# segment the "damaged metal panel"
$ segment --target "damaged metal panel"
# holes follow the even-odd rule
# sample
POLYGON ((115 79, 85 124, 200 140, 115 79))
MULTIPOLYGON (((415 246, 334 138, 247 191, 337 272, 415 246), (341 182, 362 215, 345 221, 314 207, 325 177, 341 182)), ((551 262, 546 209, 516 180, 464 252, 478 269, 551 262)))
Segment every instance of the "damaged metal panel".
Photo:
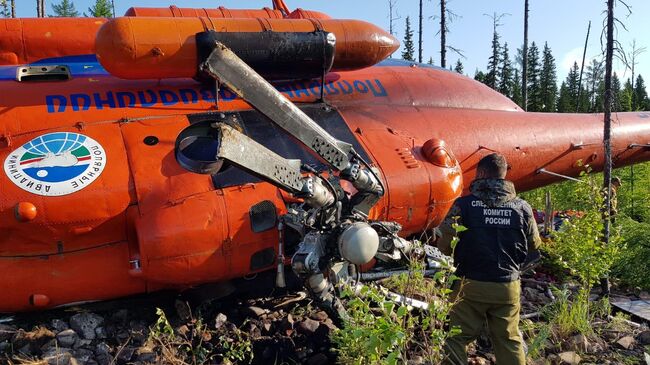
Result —
POLYGON ((623 311, 643 319, 650 322, 650 302, 646 300, 635 300, 633 301, 624 301, 612 302, 611 305, 623 311))

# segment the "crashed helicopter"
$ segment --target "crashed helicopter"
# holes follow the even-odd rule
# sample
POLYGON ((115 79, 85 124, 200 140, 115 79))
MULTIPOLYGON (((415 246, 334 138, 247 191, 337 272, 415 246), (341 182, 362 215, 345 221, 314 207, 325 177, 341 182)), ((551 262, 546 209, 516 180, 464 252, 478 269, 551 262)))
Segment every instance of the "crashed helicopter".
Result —
MULTIPOLYGON (((165 8, 131 8, 124 17, 109 19, 1 19, 0 26, 0 227, 0 312, 28 311, 168 289, 182 290, 205 283, 226 281, 264 271, 277 270, 277 286, 283 286, 285 268, 292 271, 321 303, 331 306, 334 282, 357 275, 361 265, 383 268, 400 264, 415 245, 409 238, 438 225, 473 174, 479 158, 494 151, 504 153, 511 165, 509 176, 519 190, 534 189, 580 173, 580 161, 602 169, 602 115, 527 113, 502 95, 469 78, 441 68, 386 58, 400 46, 394 37, 374 25, 356 20, 333 19, 322 13, 299 9, 291 12, 281 0, 275 0, 273 9, 254 10, 165 8)), ((618 113, 613 124, 613 150, 616 167, 649 160, 650 117, 648 113, 618 113)))

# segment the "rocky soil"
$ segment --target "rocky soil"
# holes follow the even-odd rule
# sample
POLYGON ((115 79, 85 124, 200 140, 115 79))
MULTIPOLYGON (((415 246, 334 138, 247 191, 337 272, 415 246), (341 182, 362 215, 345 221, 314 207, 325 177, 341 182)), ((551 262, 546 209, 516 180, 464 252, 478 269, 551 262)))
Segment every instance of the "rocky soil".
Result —
MULTIPOLYGON (((0 324, 0 364, 72 364, 104 365, 135 364, 191 364, 195 363, 218 364, 242 363, 267 364, 296 363, 313 365, 335 363, 336 357, 328 336, 337 327, 333 320, 324 312, 314 307, 310 300, 300 293, 278 293, 258 299, 228 299, 199 303, 174 294, 168 294, 135 298, 46 312, 18 315, 0 324), (157 315, 157 308, 161 309, 166 316, 157 315)), ((533 364, 645 364, 644 353, 650 352, 650 332, 645 325, 631 325, 623 320, 594 322, 595 336, 576 335, 565 339, 544 350, 533 364)), ((522 315, 531 314, 526 321, 537 321, 536 313, 553 299, 545 277, 536 277, 525 282, 522 292, 522 315)), ((487 338, 482 338, 472 350, 471 364, 495 364, 487 338)), ((409 362, 415 365, 423 362, 418 360, 409 362)))

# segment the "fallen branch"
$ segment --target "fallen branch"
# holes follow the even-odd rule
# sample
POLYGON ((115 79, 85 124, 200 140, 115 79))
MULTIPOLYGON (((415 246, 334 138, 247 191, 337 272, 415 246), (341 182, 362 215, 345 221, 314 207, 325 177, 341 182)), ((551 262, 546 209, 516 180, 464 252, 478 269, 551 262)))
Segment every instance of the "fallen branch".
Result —
POLYGON ((541 314, 541 312, 537 311, 539 312, 534 312, 526 314, 520 316, 520 319, 530 319, 539 317, 541 314))
POLYGON ((641 324, 625 319, 624 318, 616 317, 609 315, 608 318, 610 321, 613 320, 618 320, 623 322, 632 327, 639 328, 641 327, 641 324))

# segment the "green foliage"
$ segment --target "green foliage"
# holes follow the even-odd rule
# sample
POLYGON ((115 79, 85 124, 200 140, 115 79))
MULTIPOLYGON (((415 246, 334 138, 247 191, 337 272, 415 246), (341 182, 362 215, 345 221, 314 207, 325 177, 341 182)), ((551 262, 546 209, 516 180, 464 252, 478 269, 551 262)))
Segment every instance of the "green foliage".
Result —
POLYGON ((79 12, 75 8, 74 4, 72 0, 63 0, 57 4, 56 3, 52 4, 52 8, 54 13, 53 17, 79 17, 79 12))
POLYGON ((638 75, 634 86, 634 90, 632 98, 632 109, 636 111, 645 111, 650 110, 650 103, 642 75, 638 75))
POLYGON ((501 48, 499 42, 499 35, 496 29, 496 18, 495 21, 495 26, 493 34, 492 45, 492 52, 489 58, 487 69, 488 71, 485 78, 485 84, 491 88, 496 90, 499 82, 499 73, 500 55, 499 53, 501 48))
POLYGON ((634 287, 639 287, 645 290, 650 290, 650 274, 647 269, 647 263, 650 262, 650 223, 641 223, 628 218, 621 219, 622 237, 626 248, 621 252, 620 259, 615 263, 612 274, 621 279, 622 283, 634 287))
POLYGON ((454 67, 454 71, 460 74, 464 74, 464 66, 460 59, 458 59, 454 67))
POLYGON ((527 111, 541 111, 542 109, 540 74, 540 69, 539 50, 535 42, 533 42, 528 49, 527 76, 527 84, 528 106, 527 111))
POLYGON ((582 212, 582 216, 577 216, 564 221, 561 231, 556 231, 552 233, 553 242, 551 246, 552 252, 557 255, 564 266, 579 278, 583 287, 589 288, 602 277, 606 276, 620 251, 620 240, 616 230, 612 230, 609 244, 603 243, 603 234, 604 226, 602 214, 604 198, 595 174, 582 173, 582 183, 573 184, 575 198, 582 198, 582 204, 577 208, 582 212))
POLYGON ((540 89, 541 107, 540 111, 545 112, 556 112, 557 86, 557 82, 555 61, 550 48, 546 42, 545 44, 542 59, 542 67, 540 77, 540 89))
POLYGON ((11 17, 11 13, 9 7, 8 1, 6 0, 0 0, 0 17, 8 18, 11 17))
POLYGON ((410 61, 415 61, 414 57, 415 51, 413 40, 413 31, 411 27, 410 21, 410 17, 406 16, 406 26, 404 39, 403 44, 404 48, 402 54, 402 59, 410 61))
POLYGON ((587 93, 589 101, 589 105, 588 112, 602 112, 604 107, 603 103, 604 89, 604 61, 600 60, 592 59, 591 63, 586 68, 585 76, 586 80, 587 93))
POLYGON ((416 310, 402 303, 397 303, 389 299, 386 290, 372 286, 364 286, 358 290, 348 287, 344 289, 343 296, 349 299, 346 306, 348 316, 343 327, 332 335, 332 340, 336 345, 340 364, 406 364, 409 354, 418 354, 431 363, 438 364, 445 358, 443 348, 447 338, 458 333, 457 329, 448 330, 448 315, 453 304, 450 298, 451 286, 456 279, 451 266, 445 266, 431 278, 424 278, 424 263, 417 259, 412 258, 409 272, 391 278, 386 284, 391 290, 407 297, 413 297, 429 303, 429 309, 425 311, 416 310))
MULTIPOLYGON (((502 60, 500 74, 500 80, 499 84, 498 91, 509 98, 513 97, 512 89, 513 85, 513 69, 509 54, 508 46, 507 41, 502 48, 501 59, 502 60)), ((518 80, 514 80, 515 85, 518 80)))
POLYGON ((253 360, 252 344, 247 334, 237 328, 231 329, 225 337, 217 330, 210 330, 201 317, 192 318, 190 322, 176 330, 172 327, 163 310, 157 308, 156 313, 158 317, 156 322, 151 328, 146 346, 155 349, 161 357, 160 363, 203 365, 216 363, 229 361, 241 364, 249 363, 253 360))
POLYGON ((112 17, 113 15, 111 3, 109 0, 96 0, 94 5, 88 8, 89 15, 83 14, 91 17, 112 17))
POLYGON ((377 289, 369 286, 363 286, 359 293, 355 293, 351 288, 346 288, 343 292, 343 298, 350 298, 346 306, 349 317, 344 328, 335 332, 332 339, 336 343, 339 354, 339 362, 347 364, 397 364, 406 357, 405 348, 411 334, 408 330, 414 325, 413 316, 409 316, 409 309, 403 305, 398 305, 387 299, 383 293, 377 289))
POLYGON ((551 335, 558 341, 565 339, 577 333, 586 334, 592 334, 592 328, 590 322, 592 318, 589 311, 589 289, 582 288, 573 300, 570 296, 570 291, 566 289, 562 290, 554 290, 554 294, 556 300, 544 308, 544 316, 547 320, 550 326, 551 335))
POLYGON ((521 81, 520 71, 516 68, 515 69, 514 67, 512 81, 511 79, 512 87, 511 100, 521 107, 523 106, 522 98, 521 81))

